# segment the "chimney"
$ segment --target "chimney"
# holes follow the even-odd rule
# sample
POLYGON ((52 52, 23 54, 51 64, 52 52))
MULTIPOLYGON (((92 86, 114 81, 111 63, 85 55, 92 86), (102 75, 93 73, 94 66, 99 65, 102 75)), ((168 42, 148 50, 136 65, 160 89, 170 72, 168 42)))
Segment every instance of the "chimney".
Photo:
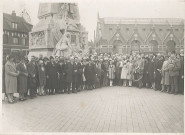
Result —
POLYGON ((12 13, 13 16, 16 16, 15 10, 13 10, 12 13))

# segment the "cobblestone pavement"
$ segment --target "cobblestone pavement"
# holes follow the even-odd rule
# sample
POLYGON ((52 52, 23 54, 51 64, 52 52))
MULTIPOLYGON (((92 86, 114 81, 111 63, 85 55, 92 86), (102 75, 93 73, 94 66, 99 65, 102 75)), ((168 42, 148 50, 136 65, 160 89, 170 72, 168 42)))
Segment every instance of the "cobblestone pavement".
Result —
POLYGON ((18 102, 15 104, 11 104, 3 103, 2 108, 3 127, 3 131, 7 131, 42 132, 126 132, 143 132, 166 133, 171 132, 184 133, 184 95, 173 95, 152 90, 153 89, 140 89, 132 87, 108 87, 104 88, 97 89, 90 91, 83 91, 79 93, 75 94, 61 94, 49 96, 45 96, 39 97, 22 102, 18 102))

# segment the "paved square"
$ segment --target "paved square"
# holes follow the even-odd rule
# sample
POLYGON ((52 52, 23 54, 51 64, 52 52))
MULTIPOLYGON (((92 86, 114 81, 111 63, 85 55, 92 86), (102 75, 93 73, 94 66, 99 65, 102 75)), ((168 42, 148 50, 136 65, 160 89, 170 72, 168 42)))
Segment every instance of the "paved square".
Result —
POLYGON ((3 117, 3 131, 45 132, 153 132, 157 133, 172 132, 176 132, 180 133, 184 132, 184 95, 173 95, 152 90, 153 89, 140 89, 132 87, 109 87, 105 88, 96 89, 91 91, 83 91, 79 93, 75 94, 62 94, 49 96, 37 97, 36 99, 28 100, 23 102, 19 102, 15 104, 11 104, 3 103, 2 107, 3 117))

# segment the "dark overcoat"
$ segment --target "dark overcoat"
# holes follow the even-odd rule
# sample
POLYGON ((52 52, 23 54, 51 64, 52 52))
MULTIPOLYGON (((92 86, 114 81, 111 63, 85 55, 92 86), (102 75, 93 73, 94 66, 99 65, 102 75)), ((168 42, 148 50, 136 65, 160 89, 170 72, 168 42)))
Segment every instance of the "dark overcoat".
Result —
POLYGON ((73 80, 74 72, 74 68, 73 64, 75 64, 70 62, 68 63, 67 63, 65 68, 66 70, 66 81, 69 83, 73 82, 74 78, 73 80))
POLYGON ((64 87, 66 80, 66 73, 65 66, 67 65, 63 64, 59 66, 59 76, 60 74, 59 81, 59 88, 61 91, 64 87))
POLYGON ((162 76, 161 77, 161 72, 158 71, 162 69, 163 61, 161 60, 155 60, 154 63, 154 68, 155 74, 154 78, 155 82, 161 82, 162 76))
POLYGON ((95 79, 94 81, 95 76, 94 78, 95 74, 96 76, 95 72, 95 65, 93 64, 87 64, 85 67, 84 74, 87 82, 93 84, 94 84, 95 79))
POLYGON ((37 81, 38 83, 37 76, 37 72, 38 74, 36 64, 34 64, 31 62, 30 61, 27 65, 28 77, 28 88, 31 89, 35 89, 37 86, 37 81))
POLYGON ((27 87, 28 73, 26 65, 22 64, 24 63, 20 63, 17 65, 17 69, 20 73, 17 79, 17 85, 18 87, 17 88, 19 93, 26 93, 27 91, 27 87))
POLYGON ((58 66, 55 62, 53 63, 49 62, 46 67, 46 73, 48 77, 48 82, 46 83, 48 83, 47 87, 49 88, 47 89, 56 89, 58 86, 58 66))

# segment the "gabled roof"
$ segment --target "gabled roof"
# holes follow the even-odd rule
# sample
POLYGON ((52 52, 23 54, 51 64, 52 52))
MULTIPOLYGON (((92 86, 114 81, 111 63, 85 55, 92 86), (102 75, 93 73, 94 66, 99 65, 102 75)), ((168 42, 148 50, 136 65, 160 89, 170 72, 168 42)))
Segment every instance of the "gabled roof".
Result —
POLYGON ((30 32, 33 26, 34 25, 32 25, 28 23, 21 17, 15 15, 4 13, 3 14, 3 29, 6 30, 14 31, 25 32, 27 33, 30 32), (13 29, 12 26, 12 22, 16 23, 18 24, 17 29, 13 29))
POLYGON ((160 44, 162 44, 162 40, 158 35, 155 30, 152 30, 148 36, 147 37, 145 41, 147 43, 148 41, 149 43, 152 38, 153 33, 155 35, 155 39, 159 39, 156 41, 160 41, 160 44))
POLYGON ((117 40, 117 37, 119 41, 120 40, 125 43, 126 43, 126 41, 122 35, 120 31, 121 30, 117 30, 112 38, 111 37, 110 43, 111 43, 115 40, 117 40), (118 35, 119 37, 116 36, 118 35))
POLYGON ((140 35, 137 30, 134 30, 131 36, 130 37, 129 39, 128 37, 127 43, 129 43, 130 44, 134 39, 135 41, 134 37, 135 39, 134 35, 136 34, 137 36, 137 40, 139 40, 143 45, 143 40, 141 36, 140 35))

